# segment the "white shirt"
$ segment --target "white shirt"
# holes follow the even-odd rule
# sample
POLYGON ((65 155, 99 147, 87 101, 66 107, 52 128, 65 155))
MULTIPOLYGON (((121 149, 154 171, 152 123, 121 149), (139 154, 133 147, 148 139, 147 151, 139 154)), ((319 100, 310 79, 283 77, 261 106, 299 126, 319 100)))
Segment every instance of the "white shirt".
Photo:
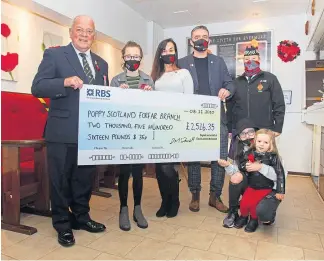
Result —
MULTIPOLYGON (((95 72, 95 68, 94 68, 90 52, 90 49, 89 49, 85 52, 84 52, 86 56, 86 59, 90 67, 90 69, 94 78, 95 78, 96 73, 95 72)), ((83 52, 81 52, 74 47, 73 42, 72 45, 77 55, 83 69, 83 64, 81 55, 79 54, 83 52)))
POLYGON ((194 92, 194 87, 193 80, 189 71, 185 69, 180 69, 180 70, 169 72, 165 72, 155 83, 155 91, 175 92, 189 94, 193 94, 194 92))

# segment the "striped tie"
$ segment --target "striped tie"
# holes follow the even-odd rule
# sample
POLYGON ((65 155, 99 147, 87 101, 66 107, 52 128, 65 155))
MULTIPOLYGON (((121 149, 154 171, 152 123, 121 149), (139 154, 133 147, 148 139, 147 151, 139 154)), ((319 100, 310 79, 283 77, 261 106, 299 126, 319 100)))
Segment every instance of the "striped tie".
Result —
POLYGON ((84 53, 80 53, 78 54, 82 57, 83 67, 85 73, 87 78, 88 78, 89 84, 91 84, 94 78, 88 62, 86 58, 86 54, 84 53))

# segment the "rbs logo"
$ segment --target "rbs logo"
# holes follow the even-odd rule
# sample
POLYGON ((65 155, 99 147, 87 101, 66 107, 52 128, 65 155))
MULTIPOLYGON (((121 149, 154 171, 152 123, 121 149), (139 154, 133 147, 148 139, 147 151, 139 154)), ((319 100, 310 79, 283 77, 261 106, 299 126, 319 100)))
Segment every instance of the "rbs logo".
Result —
POLYGON ((110 91, 111 90, 105 90, 91 89, 87 89, 87 97, 92 98, 109 98, 111 96, 110 91))

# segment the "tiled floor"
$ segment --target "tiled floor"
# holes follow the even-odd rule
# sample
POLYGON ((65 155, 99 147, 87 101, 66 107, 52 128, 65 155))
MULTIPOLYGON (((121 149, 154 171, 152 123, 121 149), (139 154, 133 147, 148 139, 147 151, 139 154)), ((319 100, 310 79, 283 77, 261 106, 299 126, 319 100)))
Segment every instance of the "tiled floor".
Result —
MULTIPOLYGON (((143 206, 144 212, 149 221, 149 228, 144 230, 137 227, 133 222, 131 231, 125 232, 119 230, 118 225, 119 200, 116 191, 112 191, 114 197, 107 199, 93 196, 91 202, 91 215, 93 219, 105 223, 108 229, 104 234, 91 234, 84 231, 75 231, 76 245, 70 248, 63 248, 57 242, 56 234, 51 225, 51 219, 37 216, 22 216, 23 224, 34 226, 38 229, 38 233, 28 236, 2 230, 2 259, 17 259, 21 260, 30 259, 54 260, 66 259, 75 260, 79 259, 88 260, 92 259, 103 260, 119 260, 123 259, 138 260, 144 259, 148 260, 159 259, 169 260, 173 259, 182 260, 217 260, 252 259, 263 260, 267 259, 296 260, 302 259, 311 260, 324 260, 324 205, 316 192, 310 178, 289 176, 287 183, 287 189, 286 198, 279 208, 277 221, 274 227, 260 227, 256 233, 248 234, 242 230, 232 229, 226 229, 222 227, 223 214, 208 206, 209 170, 204 168, 203 177, 203 189, 201 197, 201 210, 197 213, 193 213, 188 210, 190 198, 185 177, 182 177, 181 188, 181 205, 179 215, 175 218, 169 219, 165 218, 159 219, 154 216, 160 204, 160 198, 157 184, 155 179, 145 178, 144 183, 143 206)), ((224 202, 228 202, 228 180, 226 180, 224 188, 224 202)), ((133 208, 133 201, 129 200, 130 213, 133 208)), ((129 198, 132 199, 131 188, 129 198)))

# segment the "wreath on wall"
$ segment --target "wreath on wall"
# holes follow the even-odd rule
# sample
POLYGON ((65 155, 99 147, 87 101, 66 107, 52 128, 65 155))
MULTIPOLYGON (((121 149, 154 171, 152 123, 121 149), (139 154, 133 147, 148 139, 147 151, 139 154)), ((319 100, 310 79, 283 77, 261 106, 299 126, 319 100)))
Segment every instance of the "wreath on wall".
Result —
POLYGON ((301 51, 300 48, 296 42, 288 40, 285 40, 280 42, 277 48, 277 53, 279 58, 284 62, 290 62, 294 60, 299 56, 301 51))

